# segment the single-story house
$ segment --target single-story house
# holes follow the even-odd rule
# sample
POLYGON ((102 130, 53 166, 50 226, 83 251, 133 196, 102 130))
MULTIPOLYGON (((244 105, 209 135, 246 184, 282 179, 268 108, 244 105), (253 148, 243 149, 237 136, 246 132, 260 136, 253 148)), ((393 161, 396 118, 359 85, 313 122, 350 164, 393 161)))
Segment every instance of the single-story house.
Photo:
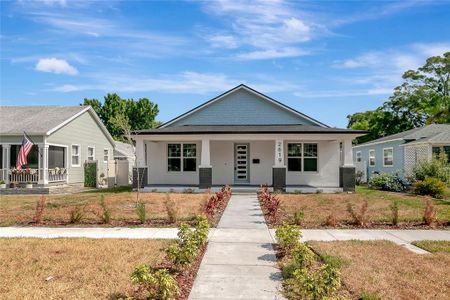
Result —
POLYGON ((107 174, 108 160, 113 159, 114 140, 93 109, 89 106, 0 106, 0 152, 2 153, 0 179, 7 183, 12 182, 24 183, 29 181, 44 186, 55 184, 75 184, 84 182, 84 161, 97 161, 97 174, 107 174), (21 146, 24 132, 28 135, 34 144, 28 156, 28 164, 23 166, 22 171, 16 170, 17 155, 21 146))
POLYGON ((258 186, 266 183, 275 189, 292 190, 312 190, 332 191, 353 190, 355 185, 352 149, 352 140, 365 133, 357 130, 332 128, 245 85, 242 84, 163 124, 158 128, 135 131, 137 163, 142 178, 141 185, 151 188, 170 185, 174 186, 195 187, 201 189, 229 184, 236 186, 258 186))
POLYGON ((387 136, 371 141, 353 147, 353 157, 356 168, 366 174, 368 179, 375 174, 383 172, 396 173, 403 177, 408 175, 417 162, 423 159, 431 160, 433 154, 445 152, 450 160, 450 124, 433 124, 409 130, 399 133, 387 136))

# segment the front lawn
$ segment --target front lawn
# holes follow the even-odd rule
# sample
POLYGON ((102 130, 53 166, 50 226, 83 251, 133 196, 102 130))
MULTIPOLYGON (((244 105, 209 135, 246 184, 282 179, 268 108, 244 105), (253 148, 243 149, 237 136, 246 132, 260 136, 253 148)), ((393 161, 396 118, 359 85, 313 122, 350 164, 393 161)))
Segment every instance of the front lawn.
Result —
MULTIPOLYGON (((371 228, 392 226, 392 214, 391 205, 396 201, 398 205, 399 219, 399 227, 412 227, 423 226, 423 214, 425 207, 425 201, 426 197, 403 193, 397 193, 372 190, 365 187, 357 187, 356 193, 346 193, 328 194, 324 193, 316 194, 279 194, 275 195, 281 200, 281 214, 280 212, 278 223, 286 222, 291 223, 295 222, 294 214, 299 211, 303 210, 303 218, 300 224, 303 228, 340 227, 353 227, 353 221, 347 209, 349 204, 353 206, 356 213, 358 214, 365 200, 368 200, 368 208, 366 214, 368 221, 366 226, 371 228)), ((437 211, 437 216, 438 224, 448 226, 450 222, 450 199, 439 200, 437 199, 431 199, 437 211)))
POLYGON ((412 244, 429 252, 434 253, 446 253, 450 254, 450 241, 440 241, 428 240, 424 240, 422 241, 416 241, 412 242, 412 244))
MULTIPOLYGON (((48 226, 72 225, 70 221, 72 212, 77 208, 81 213, 81 220, 75 222, 74 226, 97 226, 101 225, 110 226, 128 226, 141 225, 136 210, 136 192, 124 192, 110 191, 105 193, 97 192, 88 192, 65 195, 46 195, 41 225, 48 226), (103 211, 100 204, 102 194, 111 216, 111 223, 104 225, 101 216, 103 211)), ((170 226, 174 227, 182 221, 191 221, 197 215, 202 213, 205 203, 211 195, 206 193, 140 193, 140 200, 144 202, 147 220, 144 226, 170 226), (176 222, 169 222, 165 201, 169 195, 171 202, 170 207, 176 207, 176 222)), ((0 202, 0 226, 27 225, 32 225, 37 203, 41 196, 34 196, 2 195, 0 202)))
POLYGON ((450 253, 435 253, 427 255, 419 255, 391 242, 385 241, 340 241, 336 242, 310 242, 309 244, 315 251, 328 260, 332 259, 341 263, 340 269, 343 285, 341 293, 349 294, 351 299, 447 299, 450 294, 449 270, 450 262, 450 253))
POLYGON ((2 299, 115 299, 118 295, 132 294, 134 287, 130 279, 130 274, 136 266, 145 263, 155 266, 160 263, 165 255, 163 249, 168 246, 171 240, 136 240, 114 239, 37 239, 21 238, 19 239, 0 239, 0 293, 2 299))

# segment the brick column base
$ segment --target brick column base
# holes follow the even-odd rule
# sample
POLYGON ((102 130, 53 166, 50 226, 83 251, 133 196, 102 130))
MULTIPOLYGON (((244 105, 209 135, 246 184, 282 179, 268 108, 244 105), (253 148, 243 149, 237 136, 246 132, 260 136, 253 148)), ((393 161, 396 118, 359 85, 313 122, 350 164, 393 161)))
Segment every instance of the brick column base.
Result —
POLYGON ((273 187, 274 191, 281 190, 281 191, 285 191, 286 187, 286 168, 284 167, 273 167, 273 187))
POLYGON ((202 189, 207 189, 212 187, 212 168, 210 167, 203 167, 199 168, 199 188, 202 189))
POLYGON ((339 181, 340 187, 342 187, 344 192, 345 191, 355 191, 355 187, 356 183, 355 178, 355 167, 346 167, 342 166, 339 170, 339 181))

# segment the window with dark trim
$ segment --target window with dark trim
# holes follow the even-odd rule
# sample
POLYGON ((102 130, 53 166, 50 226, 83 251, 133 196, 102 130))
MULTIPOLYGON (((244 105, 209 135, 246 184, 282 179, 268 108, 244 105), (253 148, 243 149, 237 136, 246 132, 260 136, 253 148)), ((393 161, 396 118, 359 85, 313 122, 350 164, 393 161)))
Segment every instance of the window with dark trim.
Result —
POLYGON ((302 144, 300 143, 289 143, 288 146, 288 155, 287 163, 288 171, 296 171, 300 172, 302 168, 302 144))
POLYGON ((168 144, 168 171, 173 172, 179 172, 182 170, 186 172, 196 172, 197 162, 196 144, 168 144))

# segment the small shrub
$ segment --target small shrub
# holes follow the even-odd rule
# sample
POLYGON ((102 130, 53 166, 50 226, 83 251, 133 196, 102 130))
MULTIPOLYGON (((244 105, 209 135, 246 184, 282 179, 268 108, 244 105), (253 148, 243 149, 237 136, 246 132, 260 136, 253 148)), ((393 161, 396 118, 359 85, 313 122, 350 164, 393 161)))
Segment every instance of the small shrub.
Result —
POLYGON ((338 223, 337 219, 334 213, 335 212, 331 212, 327 217, 325 221, 325 224, 326 226, 337 227, 338 223))
POLYGON ((276 230, 276 238, 280 251, 285 254, 290 253, 290 251, 296 247, 300 242, 301 233, 298 226, 296 225, 283 224, 283 225, 278 226, 276 230))
POLYGON ((82 219, 84 216, 84 209, 80 206, 76 206, 71 210, 70 215, 70 223, 79 223, 82 219))
POLYGON ((356 212, 352 204, 348 203, 347 210, 350 215, 351 218, 353 223, 359 226, 366 226, 367 224, 367 219, 368 201, 364 200, 359 212, 359 213, 356 212))
POLYGON ((145 223, 147 218, 146 215, 145 203, 142 201, 140 201, 136 203, 136 213, 141 224, 143 224, 145 223))
POLYGON ((425 202, 425 209, 423 215, 423 220, 426 225, 432 225, 436 220, 436 210, 431 199, 426 199, 425 202))
POLYGON ((306 269, 296 269, 291 276, 293 277, 285 281, 288 287, 288 298, 295 299, 325 299, 329 297, 341 286, 340 275, 338 270, 328 265, 323 265, 317 270, 310 272, 306 269))
POLYGON ((356 185, 361 185, 363 183, 364 173, 364 172, 359 170, 355 172, 355 179, 356 185))
POLYGON ((420 160, 413 169, 411 173, 408 177, 411 182, 419 181, 417 180, 424 181, 428 177, 438 178, 442 182, 450 184, 450 164, 444 152, 438 155, 434 155, 431 161, 425 160, 420 160))
POLYGON ((302 208, 298 210, 294 213, 294 224, 299 225, 303 222, 305 214, 304 212, 304 208, 302 208))
POLYGON ((441 181, 437 178, 431 177, 426 177, 423 181, 421 180, 416 181, 413 186, 413 192, 419 195, 427 195, 431 196, 435 198, 443 198, 444 195, 447 189, 447 188, 446 184, 441 181))
POLYGON ((35 224, 41 224, 42 222, 43 214, 45 206, 45 196, 43 195, 42 194, 40 198, 37 202, 36 205, 35 214, 33 219, 35 224))
POLYGON ((380 298, 378 295, 368 292, 362 292, 360 296, 360 300, 381 300, 381 296, 380 298))
POLYGON ((390 208, 392 216, 392 223, 394 226, 398 225, 399 213, 399 205, 398 201, 394 201, 390 206, 390 208))
POLYGON ((194 189, 190 188, 185 188, 183 191, 183 193, 190 193, 188 194, 194 193, 194 189))
POLYGON ((296 268, 309 268, 312 264, 314 260, 315 255, 309 247, 303 243, 300 243, 292 250, 291 255, 293 263, 298 267, 296 268))
POLYGON ((102 218, 103 223, 108 224, 110 223, 111 219, 111 213, 105 201, 104 196, 105 195, 101 195, 100 201, 100 205, 102 209, 101 220, 102 218))
POLYGON ((136 267, 131 276, 132 282, 139 285, 147 291, 148 295, 147 299, 158 299, 165 300, 174 299, 180 294, 180 290, 178 286, 177 281, 172 277, 167 269, 154 270, 147 265, 142 265, 137 267, 136 267))
POLYGON ((164 204, 165 206, 169 222, 172 223, 176 223, 178 219, 178 210, 177 203, 172 199, 171 198, 169 193, 166 193, 165 198, 164 204))
POLYGON ((369 182, 368 183, 369 188, 382 190, 387 191, 402 192, 406 190, 407 190, 408 185, 398 174, 382 173, 381 173, 370 178, 369 182))

